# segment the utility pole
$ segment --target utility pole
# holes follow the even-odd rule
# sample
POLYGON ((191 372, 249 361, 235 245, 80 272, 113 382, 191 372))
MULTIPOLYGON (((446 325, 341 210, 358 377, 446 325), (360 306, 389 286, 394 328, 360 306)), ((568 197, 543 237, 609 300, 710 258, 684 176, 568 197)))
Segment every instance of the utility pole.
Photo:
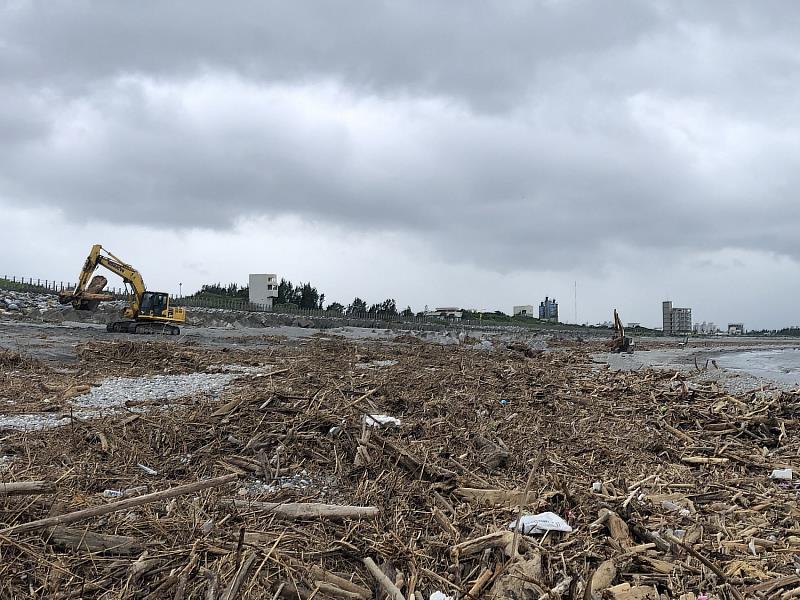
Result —
POLYGON ((577 326, 578 322, 577 301, 577 281, 575 281, 574 284, 574 313, 575 323, 577 326))

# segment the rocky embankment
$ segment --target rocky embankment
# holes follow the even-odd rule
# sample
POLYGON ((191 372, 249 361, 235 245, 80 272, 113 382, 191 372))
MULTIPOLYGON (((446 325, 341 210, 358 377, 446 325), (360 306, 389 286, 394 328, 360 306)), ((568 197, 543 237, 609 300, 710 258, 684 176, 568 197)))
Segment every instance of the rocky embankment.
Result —
POLYGON ((28 316, 36 313, 40 313, 60 307, 57 296, 53 294, 0 290, 0 315, 23 316, 28 316))

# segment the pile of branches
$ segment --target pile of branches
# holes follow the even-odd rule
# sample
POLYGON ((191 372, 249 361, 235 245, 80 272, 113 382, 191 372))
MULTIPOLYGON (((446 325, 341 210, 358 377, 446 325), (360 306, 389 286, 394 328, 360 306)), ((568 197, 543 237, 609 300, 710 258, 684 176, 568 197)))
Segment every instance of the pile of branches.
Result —
MULTIPOLYGON (((125 412, 48 431, 0 437, 0 495, 0 596, 64 598, 427 598, 437 591, 454 598, 695 598, 784 597, 799 585, 796 557, 800 550, 798 490, 793 481, 769 479, 773 469, 798 466, 798 395, 759 390, 735 398, 714 385, 696 384, 679 374, 653 371, 613 372, 591 362, 592 343, 537 354, 503 348, 492 351, 417 343, 360 343, 320 336, 302 345, 238 350, 234 358, 221 349, 190 348, 197 366, 247 361, 262 368, 242 375, 218 398, 203 398, 147 413, 125 412), (545 512, 558 514, 573 531, 525 532, 509 525, 520 516, 545 512)), ((137 351, 82 351, 80 367, 98 376, 122 360, 129 375, 153 372, 153 365, 137 365, 137 351)), ((153 344, 147 344, 149 355, 167 360, 153 344)))

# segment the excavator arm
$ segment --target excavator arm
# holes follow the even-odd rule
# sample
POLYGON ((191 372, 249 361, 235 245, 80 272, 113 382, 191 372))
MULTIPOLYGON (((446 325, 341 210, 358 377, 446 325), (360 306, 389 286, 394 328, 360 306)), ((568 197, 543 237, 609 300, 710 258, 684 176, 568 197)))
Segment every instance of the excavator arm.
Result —
POLYGON ((81 271, 78 282, 74 290, 68 290, 61 294, 62 299, 71 302, 76 309, 81 308, 83 302, 95 300, 108 300, 112 297, 107 294, 99 294, 87 290, 90 279, 98 266, 102 266, 123 279, 124 283, 131 286, 132 292, 129 305, 123 312, 123 316, 127 318, 135 318, 138 314, 141 307, 142 297, 146 289, 142 276, 135 268, 121 260, 98 244, 93 245, 81 271))

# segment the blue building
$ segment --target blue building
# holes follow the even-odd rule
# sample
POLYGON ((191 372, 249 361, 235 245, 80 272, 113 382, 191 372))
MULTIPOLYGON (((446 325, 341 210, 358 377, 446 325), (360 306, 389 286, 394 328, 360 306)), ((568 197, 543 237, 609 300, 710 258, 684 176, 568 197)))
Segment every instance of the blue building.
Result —
POLYGON ((539 304, 539 319, 558 322, 558 305, 555 298, 550 299, 546 296, 544 301, 539 304))

